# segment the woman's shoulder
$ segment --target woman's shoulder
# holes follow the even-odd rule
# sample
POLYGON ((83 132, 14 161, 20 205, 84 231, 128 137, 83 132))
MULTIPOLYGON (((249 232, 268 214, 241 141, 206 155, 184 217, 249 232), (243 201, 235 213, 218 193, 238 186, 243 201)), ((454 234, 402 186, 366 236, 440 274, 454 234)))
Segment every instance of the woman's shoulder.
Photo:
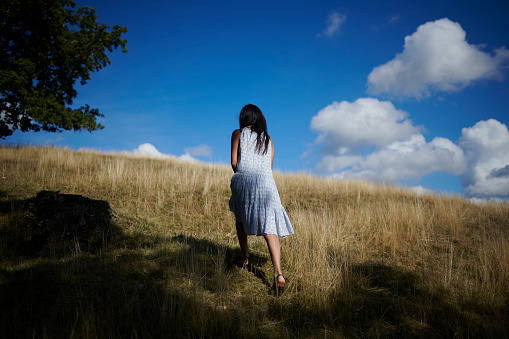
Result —
POLYGON ((245 127, 240 129, 235 129, 232 133, 232 137, 234 136, 238 136, 242 134, 242 132, 246 130, 252 132, 253 132, 249 127, 245 127))

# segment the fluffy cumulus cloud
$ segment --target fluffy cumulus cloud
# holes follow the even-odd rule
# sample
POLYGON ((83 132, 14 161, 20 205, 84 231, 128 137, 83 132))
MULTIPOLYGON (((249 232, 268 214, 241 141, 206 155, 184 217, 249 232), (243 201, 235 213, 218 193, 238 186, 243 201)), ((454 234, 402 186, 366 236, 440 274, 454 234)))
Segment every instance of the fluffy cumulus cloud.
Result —
POLYGON ((449 139, 437 138, 428 143, 421 134, 416 134, 404 140, 394 142, 367 155, 326 155, 318 165, 318 169, 329 171, 340 171, 340 177, 363 178, 368 178, 376 180, 390 181, 420 179, 421 177, 436 171, 440 171, 453 174, 461 174, 465 168, 466 160, 463 151, 449 139))
POLYGON ((145 143, 140 145, 139 146, 139 147, 132 152, 135 154, 146 155, 148 156, 160 158, 166 158, 170 156, 165 154, 164 154, 158 151, 156 147, 149 143, 145 143))
POLYGON ((371 98, 362 98, 352 103, 345 101, 339 103, 335 102, 321 110, 311 121, 311 128, 320 133, 316 140, 316 144, 323 144, 321 161, 317 165, 318 169, 325 172, 337 172, 339 177, 359 177, 389 181, 416 179, 435 171, 442 171, 458 175, 464 171, 466 164, 465 154, 456 144, 447 139, 438 137, 427 143, 418 126, 413 125, 406 112, 396 109, 392 103, 371 98), (369 154, 361 154, 367 149, 373 149, 369 154))
POLYGON ((337 145, 342 145, 337 151, 344 154, 352 148, 388 145, 394 141, 404 139, 418 132, 419 128, 413 125, 406 112, 396 109, 392 103, 388 101, 380 101, 374 98, 361 98, 353 102, 343 101, 339 103, 335 102, 319 111, 317 115, 312 118, 311 123, 311 129, 318 131, 320 134, 317 140, 318 143, 325 143, 336 148, 337 145))
POLYGON ((139 147, 132 152, 135 154, 143 155, 158 158, 164 158, 175 157, 181 160, 188 162, 195 162, 200 161, 194 157, 201 156, 205 156, 210 157, 212 154, 212 150, 209 146, 205 144, 194 147, 189 147, 184 150, 185 153, 179 156, 175 156, 161 153, 155 146, 149 143, 140 144, 139 147))
POLYGON ((198 160, 188 153, 186 152, 178 157, 180 160, 188 162, 197 162, 198 160))
POLYGON ((509 197, 509 132, 507 126, 494 119, 490 119, 486 121, 480 121, 472 127, 462 129, 462 135, 459 140, 459 145, 465 152, 468 158, 468 165, 467 169, 461 176, 463 186, 465 191, 468 195, 480 197, 489 196, 509 197))
POLYGON ((466 33, 459 24, 445 18, 433 22, 429 22, 419 26, 416 32, 409 36, 405 37, 404 49, 402 53, 396 55, 394 59, 380 66, 374 68, 368 77, 368 91, 373 94, 380 94, 384 93, 395 96, 423 98, 436 91, 452 92, 463 88, 480 79, 502 79, 504 71, 509 67, 509 51, 503 47, 494 50, 492 54, 481 51, 480 47, 468 43, 466 39, 466 33))
POLYGON ((370 98, 362 98, 352 103, 344 101, 340 103, 335 102, 321 110, 311 121, 311 128, 319 133, 315 143, 321 146, 321 159, 317 165, 318 169, 339 178, 364 178, 384 181, 417 180, 426 175, 436 172, 444 172, 460 177, 465 194, 474 197, 509 197, 509 132, 507 126, 494 119, 479 122, 473 126, 462 129, 462 134, 457 143, 445 138, 437 137, 428 142, 417 127, 413 125, 406 112, 398 110, 391 103, 370 98))
POLYGON ((316 36, 320 36, 331 37, 333 36, 339 31, 340 27, 344 24, 346 20, 346 16, 343 14, 336 11, 333 11, 328 17, 326 24, 327 25, 325 29, 316 36))

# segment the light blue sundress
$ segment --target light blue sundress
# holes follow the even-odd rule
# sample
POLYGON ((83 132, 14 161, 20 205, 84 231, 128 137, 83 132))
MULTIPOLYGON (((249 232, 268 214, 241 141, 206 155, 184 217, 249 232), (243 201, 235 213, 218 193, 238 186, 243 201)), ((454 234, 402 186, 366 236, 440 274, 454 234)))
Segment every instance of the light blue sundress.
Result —
POLYGON ((286 237, 294 232, 293 228, 286 212, 281 203, 278 191, 272 173, 271 164, 272 148, 269 141, 268 149, 266 154, 257 154, 256 149, 257 134, 246 127, 241 132, 239 147, 240 147, 240 152, 237 164, 237 171, 232 177, 230 186, 232 194, 229 203, 230 210, 234 213, 237 222, 242 222, 246 234, 251 235, 258 235, 275 234, 279 236, 286 237))

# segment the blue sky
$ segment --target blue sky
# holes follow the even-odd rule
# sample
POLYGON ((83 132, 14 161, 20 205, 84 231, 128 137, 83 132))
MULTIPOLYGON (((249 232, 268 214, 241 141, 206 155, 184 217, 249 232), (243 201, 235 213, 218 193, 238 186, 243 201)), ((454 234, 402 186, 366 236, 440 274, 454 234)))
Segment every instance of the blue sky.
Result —
POLYGON ((115 50, 110 56, 112 64, 94 74, 85 86, 78 88, 77 107, 87 103, 105 115, 100 121, 106 128, 97 132, 27 133, 17 132, 3 142, 68 146, 74 149, 85 147, 105 151, 149 152, 211 162, 229 163, 231 132, 238 127, 239 110, 247 103, 257 104, 265 114, 276 151, 274 167, 284 172, 307 171, 318 175, 386 181, 411 186, 419 186, 439 192, 451 192, 478 197, 509 197, 509 82, 508 78, 509 48, 509 3, 505 1, 232 1, 116 1, 81 0, 76 3, 97 8, 98 21, 127 27, 127 54, 115 50))

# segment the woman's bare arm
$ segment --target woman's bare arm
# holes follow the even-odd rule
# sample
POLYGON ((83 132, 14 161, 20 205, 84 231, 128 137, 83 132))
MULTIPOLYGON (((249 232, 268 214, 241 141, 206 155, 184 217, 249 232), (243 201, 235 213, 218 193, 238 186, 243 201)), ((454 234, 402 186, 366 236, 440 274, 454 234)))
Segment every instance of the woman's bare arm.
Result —
POLYGON ((241 131, 242 130, 238 129, 234 131, 233 130, 231 141, 231 165, 234 172, 235 173, 236 171, 238 159, 238 154, 239 146, 241 131))

